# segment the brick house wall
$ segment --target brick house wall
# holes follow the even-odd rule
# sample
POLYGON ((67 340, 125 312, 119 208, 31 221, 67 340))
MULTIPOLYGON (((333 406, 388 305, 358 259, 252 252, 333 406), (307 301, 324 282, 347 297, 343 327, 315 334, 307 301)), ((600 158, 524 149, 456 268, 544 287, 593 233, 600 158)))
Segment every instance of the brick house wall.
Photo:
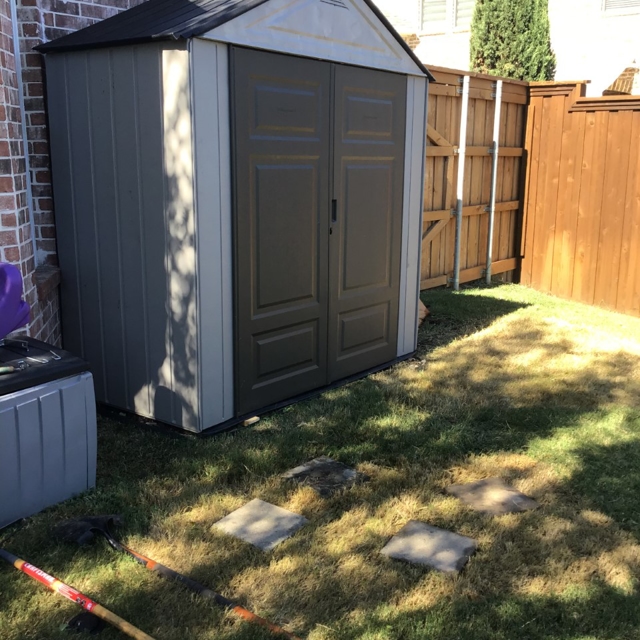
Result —
POLYGON ((34 278, 35 261, 31 221, 28 203, 27 177, 23 133, 23 116, 20 106, 20 97, 14 45, 12 7, 9 0, 0 0, 0 139, 0 260, 19 266, 24 276, 25 299, 37 308, 37 295, 34 278))
POLYGON ((9 0, 0 0, 0 260, 20 267, 23 276, 25 300, 32 306, 31 321, 26 330, 29 335, 59 346, 61 341, 59 305, 59 273, 56 254, 55 221, 51 182, 48 133, 46 123, 43 57, 32 48, 111 16, 140 2, 140 0, 15 0, 13 7, 9 0), (16 61, 16 48, 21 55, 16 61), (17 31, 18 43, 13 38, 17 31))

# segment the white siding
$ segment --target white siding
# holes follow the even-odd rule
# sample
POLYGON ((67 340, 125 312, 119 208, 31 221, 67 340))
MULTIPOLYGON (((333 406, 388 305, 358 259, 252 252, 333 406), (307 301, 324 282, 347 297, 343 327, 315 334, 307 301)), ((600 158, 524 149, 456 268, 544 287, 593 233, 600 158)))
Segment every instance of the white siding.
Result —
MULTIPOLYGON (((549 12, 552 45, 557 57, 556 80, 590 80, 587 90, 588 96, 599 96, 617 77, 624 69, 635 61, 640 64, 640 4, 635 0, 615 0, 607 5, 601 0, 549 0, 549 12)), ((470 31, 466 29, 458 32, 452 31, 430 35, 423 35, 415 53, 426 66, 433 65, 465 70, 469 70, 470 48, 470 31)), ((395 2, 391 0, 382 0, 379 5, 382 11, 393 24, 408 33, 421 33, 419 28, 410 29, 408 18, 419 1, 395 2)))
POLYGON ((556 80, 590 80, 587 90, 587 96, 599 96, 618 76, 627 67, 634 61, 640 63, 640 6, 630 7, 626 10, 603 12, 602 0, 549 0, 549 7, 552 45, 557 57, 556 80))

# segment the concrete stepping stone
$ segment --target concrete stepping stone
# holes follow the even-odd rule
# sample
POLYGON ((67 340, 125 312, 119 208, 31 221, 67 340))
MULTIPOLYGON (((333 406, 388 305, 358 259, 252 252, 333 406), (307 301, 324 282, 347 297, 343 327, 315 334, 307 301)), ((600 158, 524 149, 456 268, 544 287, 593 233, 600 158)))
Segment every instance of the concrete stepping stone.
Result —
POLYGON ((338 461, 325 456, 321 456, 286 472, 281 477, 285 479, 291 479, 310 486, 323 497, 327 497, 339 490, 353 485, 357 482, 366 479, 364 475, 338 461))
POLYGON ((456 497, 475 510, 494 515, 498 515, 519 512, 536 509, 540 506, 536 501, 508 485, 500 478, 493 477, 466 484, 451 485, 446 489, 447 493, 456 497))
POLYGON ((282 508, 259 499, 254 499, 242 507, 234 511, 213 525, 217 529, 251 544, 265 551, 269 551, 288 538, 307 522, 306 518, 282 508))
POLYGON ((380 552, 386 556, 416 564, 427 565, 443 572, 452 573, 459 572, 465 565, 477 548, 477 542, 470 538, 414 520, 407 523, 385 546, 380 552))

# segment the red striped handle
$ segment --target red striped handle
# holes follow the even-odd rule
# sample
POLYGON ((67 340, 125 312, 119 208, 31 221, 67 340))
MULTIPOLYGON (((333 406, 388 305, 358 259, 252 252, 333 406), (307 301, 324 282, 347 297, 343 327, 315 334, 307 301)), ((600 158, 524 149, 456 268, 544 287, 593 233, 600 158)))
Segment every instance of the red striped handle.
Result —
POLYGON ((43 585, 66 598, 114 626, 136 640, 154 640, 152 637, 132 625, 115 614, 71 587, 33 565, 12 554, 4 549, 0 548, 0 557, 19 570, 43 585))
POLYGON ((53 591, 58 593, 62 596, 79 605, 90 612, 94 609, 96 603, 80 592, 57 579, 31 564, 18 559, 14 566, 35 580, 43 584, 53 591))

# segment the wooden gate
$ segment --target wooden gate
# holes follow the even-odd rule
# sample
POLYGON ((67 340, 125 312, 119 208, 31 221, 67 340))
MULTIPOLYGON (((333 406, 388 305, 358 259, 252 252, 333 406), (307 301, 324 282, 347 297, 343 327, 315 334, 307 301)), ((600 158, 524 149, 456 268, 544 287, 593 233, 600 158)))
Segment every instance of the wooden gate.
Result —
MULTIPOLYGON (((470 79, 462 206, 460 281, 465 282, 481 278, 485 272, 488 236, 492 159, 493 127, 497 78, 480 74, 430 67, 436 81, 429 85, 429 96, 422 251, 421 290, 451 284, 454 267, 456 181, 458 176, 462 102, 462 82, 465 75, 470 79)), ((519 263, 520 253, 522 161, 529 83, 503 79, 502 91, 497 179, 492 274, 502 274, 505 280, 511 281, 519 263)))

